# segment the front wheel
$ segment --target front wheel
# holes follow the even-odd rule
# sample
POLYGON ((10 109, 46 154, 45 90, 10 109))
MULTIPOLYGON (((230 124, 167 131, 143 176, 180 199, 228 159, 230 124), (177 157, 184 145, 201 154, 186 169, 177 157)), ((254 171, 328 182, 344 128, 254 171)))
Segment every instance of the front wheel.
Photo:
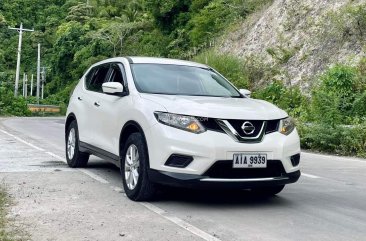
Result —
POLYGON ((67 130, 65 138, 66 142, 66 154, 67 164, 71 167, 73 168, 84 167, 87 165, 89 158, 90 155, 88 153, 80 152, 79 149, 79 139, 77 123, 76 121, 72 121, 67 130))
POLYGON ((147 148, 145 142, 141 133, 132 133, 128 138, 120 153, 121 168, 121 172, 124 189, 126 194, 129 199, 136 201, 144 201, 148 200, 152 198, 155 192, 155 185, 149 180, 148 173, 148 155, 147 148))

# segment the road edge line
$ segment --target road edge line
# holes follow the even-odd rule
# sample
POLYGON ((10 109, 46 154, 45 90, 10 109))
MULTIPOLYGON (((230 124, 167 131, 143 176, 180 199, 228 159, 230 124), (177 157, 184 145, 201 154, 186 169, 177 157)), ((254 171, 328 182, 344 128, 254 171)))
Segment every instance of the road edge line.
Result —
POLYGON ((318 179, 322 177, 320 177, 315 175, 309 174, 307 174, 302 172, 301 175, 306 177, 314 179, 318 179))
POLYGON ((202 230, 177 217, 168 215, 168 212, 150 203, 146 202, 140 202, 140 204, 148 209, 153 212, 173 223, 195 235, 207 241, 221 241, 221 240, 213 236, 214 235, 209 234, 202 230))
MULTIPOLYGON (((146 202, 138 202, 143 206, 149 210, 157 214, 167 220, 171 222, 197 236, 207 241, 221 241, 221 240, 191 224, 179 218, 174 216, 168 215, 168 212, 150 203, 146 202)), ((49 155, 66 163, 65 159, 51 152, 49 152, 30 143, 0 128, 0 131, 9 136, 37 150, 42 151, 49 155)), ((109 182, 98 175, 91 172, 92 171, 81 169, 75 169, 87 175, 93 179, 101 183, 105 184, 109 184, 109 182)), ((117 189, 113 189, 114 191, 118 191, 117 189)))
MULTIPOLYGON (((67 163, 65 159, 51 152, 49 152, 42 148, 36 146, 10 133, 2 129, 0 129, 1 132, 15 139, 20 142, 29 146, 39 151, 41 151, 61 161, 65 163, 67 163)), ((75 169, 85 174, 95 180, 99 182, 104 184, 108 184, 109 182, 98 175, 91 172, 87 170, 79 169, 75 169)))

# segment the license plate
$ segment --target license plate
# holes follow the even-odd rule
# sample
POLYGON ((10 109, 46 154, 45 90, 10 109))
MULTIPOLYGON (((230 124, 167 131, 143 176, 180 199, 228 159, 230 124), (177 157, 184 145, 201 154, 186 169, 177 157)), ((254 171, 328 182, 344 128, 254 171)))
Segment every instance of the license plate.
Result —
POLYGON ((267 155, 265 154, 249 154, 239 153, 233 155, 233 168, 266 168, 267 166, 267 155))

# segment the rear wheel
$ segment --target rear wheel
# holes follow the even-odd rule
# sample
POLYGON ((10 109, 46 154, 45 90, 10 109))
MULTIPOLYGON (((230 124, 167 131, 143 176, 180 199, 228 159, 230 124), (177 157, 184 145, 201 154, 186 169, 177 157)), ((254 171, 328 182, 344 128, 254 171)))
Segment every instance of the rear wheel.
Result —
POLYGON ((273 196, 279 193, 284 189, 285 185, 277 185, 279 186, 274 186, 266 187, 256 188, 252 189, 252 193, 253 192, 256 194, 266 196, 273 196))
POLYGON ((84 167, 87 165, 89 158, 90 155, 88 153, 80 152, 79 149, 79 139, 77 123, 76 121, 72 121, 67 130, 66 135, 66 155, 67 163, 70 167, 75 168, 80 167, 84 167))
POLYGON ((155 185, 149 180, 148 175, 148 155, 147 148, 145 142, 141 133, 132 133, 128 138, 125 144, 122 148, 120 153, 121 167, 121 172, 124 189, 126 194, 129 199, 136 201, 143 201, 148 200, 152 198, 155 192, 155 185))

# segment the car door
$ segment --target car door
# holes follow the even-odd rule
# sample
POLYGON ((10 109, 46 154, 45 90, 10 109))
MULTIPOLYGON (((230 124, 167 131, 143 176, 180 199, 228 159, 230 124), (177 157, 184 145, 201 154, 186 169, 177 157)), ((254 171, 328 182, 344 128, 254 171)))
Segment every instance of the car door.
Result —
POLYGON ((77 117, 82 119, 82 121, 86 127, 85 130, 82 130, 83 134, 83 139, 80 140, 90 145, 96 146, 96 147, 100 146, 100 141, 97 137, 96 129, 99 125, 100 121, 100 111, 99 107, 100 107, 99 99, 102 94, 102 84, 109 79, 108 78, 110 69, 110 64, 104 64, 95 67, 93 75, 89 78, 86 78, 84 92, 82 99, 85 108, 84 115, 77 117))
POLYGON ((98 101, 100 105, 98 108, 99 117, 98 115, 98 124, 95 128, 96 137, 99 141, 100 145, 98 147, 104 150, 117 156, 119 155, 119 138, 120 134, 119 131, 120 129, 128 119, 128 115, 127 111, 131 106, 131 99, 129 94, 124 65, 121 63, 111 63, 110 67, 109 82, 117 82, 121 83, 124 87, 124 91, 122 94, 114 95, 104 93, 99 95, 98 101))
POLYGON ((96 70, 96 68, 92 68, 87 72, 85 76, 81 79, 80 88, 76 88, 74 92, 75 96, 75 112, 77 120, 78 126, 79 138, 81 142, 87 143, 91 139, 90 134, 91 136, 91 128, 88 121, 89 117, 88 118, 88 113, 90 113, 91 106, 89 102, 87 101, 88 99, 88 94, 84 87, 88 81, 88 83, 89 83, 93 77, 96 70))

